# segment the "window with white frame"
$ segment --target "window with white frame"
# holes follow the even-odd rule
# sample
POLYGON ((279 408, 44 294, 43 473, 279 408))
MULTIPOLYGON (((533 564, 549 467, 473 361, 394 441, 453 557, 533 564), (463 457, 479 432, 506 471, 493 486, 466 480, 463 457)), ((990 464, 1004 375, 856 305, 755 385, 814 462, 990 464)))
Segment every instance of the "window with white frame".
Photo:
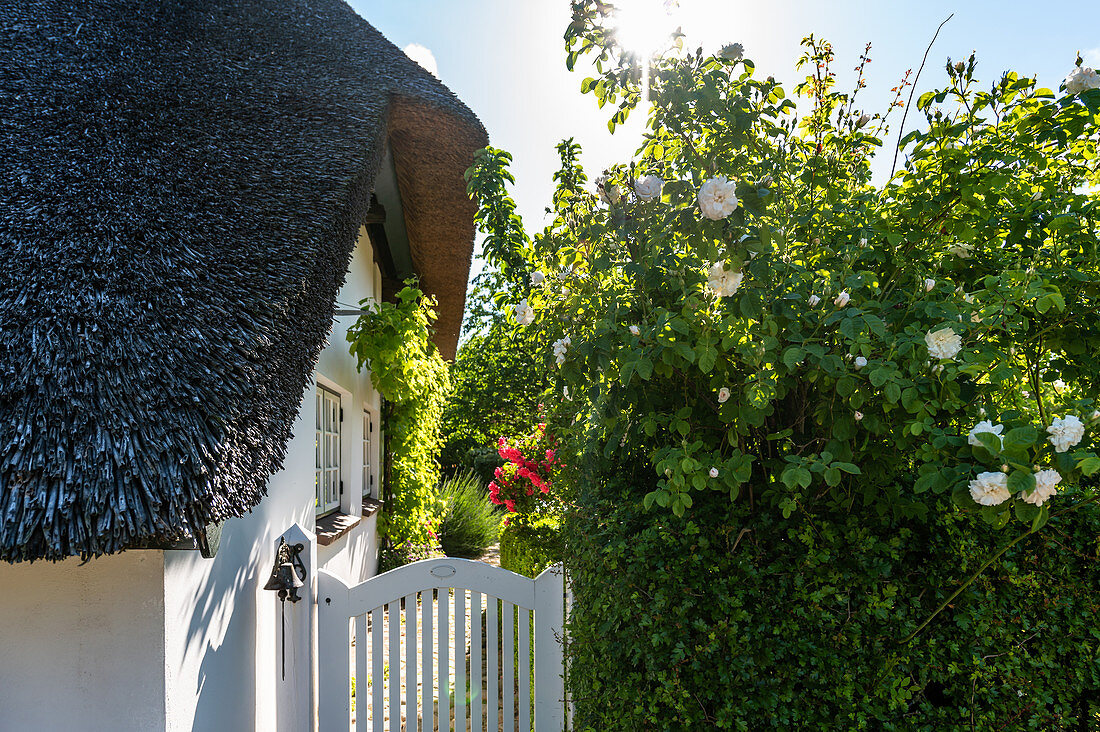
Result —
POLYGON ((324 514, 339 508, 341 487, 341 399, 339 394, 319 385, 316 392, 315 467, 315 503, 317 515, 324 514))
POLYGON ((376 422, 373 411, 366 407, 363 412, 362 472, 362 496, 376 498, 378 494, 377 475, 374 462, 373 449, 376 427, 376 422))

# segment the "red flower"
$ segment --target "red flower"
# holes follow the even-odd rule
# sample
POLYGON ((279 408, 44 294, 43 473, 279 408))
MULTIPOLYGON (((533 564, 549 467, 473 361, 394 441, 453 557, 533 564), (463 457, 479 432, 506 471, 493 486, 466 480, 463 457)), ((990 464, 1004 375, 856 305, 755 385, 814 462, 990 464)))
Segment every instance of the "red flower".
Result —
POLYGON ((505 499, 504 503, 508 511, 514 513, 516 512, 515 506, 515 502, 513 500, 509 500, 505 499))

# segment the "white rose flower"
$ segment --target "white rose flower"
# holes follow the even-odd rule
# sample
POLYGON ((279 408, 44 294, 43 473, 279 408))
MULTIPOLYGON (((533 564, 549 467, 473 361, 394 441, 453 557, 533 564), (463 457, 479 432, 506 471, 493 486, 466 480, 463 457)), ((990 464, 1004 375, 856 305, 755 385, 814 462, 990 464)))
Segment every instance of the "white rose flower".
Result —
POLYGON ((1057 486, 1063 478, 1058 471, 1051 469, 1045 469, 1036 473, 1034 477, 1036 482, 1035 488, 1029 493, 1022 491, 1018 494, 1023 501, 1040 507, 1057 492, 1057 486))
POLYGON ((985 472, 978 474, 977 478, 969 482, 969 492, 975 502, 984 506, 995 506, 1009 499, 1011 495, 1007 486, 1008 476, 1003 472, 985 472))
POLYGON ((718 403, 721 404, 726 402, 730 398, 731 394, 730 389, 726 387, 722 387, 719 391, 718 396, 718 403))
POLYGON ((850 301, 850 294, 846 291, 842 291, 834 300, 834 304, 840 307, 845 307, 850 301))
POLYGON ((599 176, 596 181, 599 198, 602 203, 609 204, 617 203, 620 198, 620 193, 618 185, 608 185, 608 181, 606 176, 599 176))
POLYGON ((935 288, 936 282, 935 280, 930 278, 926 278, 923 284, 925 292, 931 292, 935 288))
POLYGON ((736 209, 739 204, 735 191, 736 185, 724 176, 716 176, 703 183, 698 194, 698 202, 703 216, 712 220, 719 220, 728 216, 736 209))
POLYGON ((641 201, 651 201, 660 197, 663 184, 662 179, 654 175, 649 175, 636 181, 634 186, 635 192, 641 201))
POLYGON ((1062 453, 1067 451, 1070 447, 1077 445, 1083 437, 1085 431, 1084 424, 1076 415, 1068 415, 1062 418, 1056 418, 1047 429, 1050 436, 1049 440, 1054 447, 1056 452, 1062 453))
POLYGON ((524 298, 514 309, 513 315, 517 323, 523 326, 528 326, 535 320, 535 311, 524 298))
POLYGON ((854 416, 855 421, 859 422, 860 420, 861 422, 864 417, 863 413, 859 411, 855 411, 853 416, 854 416))
POLYGON ((743 273, 739 270, 734 271, 727 269, 724 262, 715 262, 708 271, 708 287, 719 297, 728 297, 735 294, 743 280, 743 273))
POLYGON ((566 353, 571 343, 571 339, 567 336, 554 342, 553 346, 552 346, 555 357, 556 364, 561 367, 566 359, 566 353))
POLYGON ((812 294, 808 299, 808 305, 811 307, 815 307, 822 301, 816 294, 812 294))
POLYGON ((960 336, 950 327, 945 327, 937 331, 927 333, 925 339, 930 354, 933 358, 942 359, 954 359, 961 349, 962 343, 960 336))
POLYGON ((543 272, 535 270, 530 277, 530 284, 533 286, 538 286, 542 284, 545 280, 545 276, 543 272))
POLYGON ((1090 89, 1100 88, 1100 75, 1090 67, 1083 67, 1077 66, 1067 76, 1064 81, 1067 93, 1076 95, 1090 89))
POLYGON ((1052 384, 1056 390, 1062 391, 1066 389, 1067 385, 1063 380, 1057 378, 1052 384))
POLYGON ((629 332, 634 336, 640 336, 640 328, 636 325, 630 325, 629 328, 629 332))
POLYGON ((721 48, 717 55, 722 58, 727 60, 736 62, 743 58, 744 48, 741 43, 732 43, 726 45, 721 48))
POLYGON ((866 366, 868 362, 866 358, 862 356, 857 356, 854 361, 854 364, 857 369, 860 369, 866 366))
POLYGON ((968 443, 973 446, 983 447, 983 443, 978 439, 977 435, 983 433, 988 433, 993 434, 998 437, 998 441, 1003 445, 1001 438, 1002 433, 1004 429, 1003 425, 998 424, 994 425, 990 420, 983 420, 976 425, 968 434, 968 443))
POLYGON ((947 249, 949 253, 959 258, 964 259, 970 258, 972 256, 973 248, 973 244, 958 242, 947 249))
POLYGON ((709 472, 709 476, 712 478, 716 478, 719 476, 719 472, 717 468, 715 467, 711 467, 709 472))

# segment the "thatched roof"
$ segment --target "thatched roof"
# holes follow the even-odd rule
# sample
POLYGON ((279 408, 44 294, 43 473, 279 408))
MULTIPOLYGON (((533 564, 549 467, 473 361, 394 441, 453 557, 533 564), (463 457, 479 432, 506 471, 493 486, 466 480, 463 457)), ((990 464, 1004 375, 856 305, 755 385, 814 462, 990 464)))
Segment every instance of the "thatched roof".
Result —
POLYGON ((76 1, 26 0, 0 4, 0 401, 0 560, 94 556, 195 532, 208 523, 242 514, 261 500, 268 475, 280 466, 304 389, 331 326, 335 301, 389 139, 413 256, 425 288, 440 300, 440 347, 454 353, 473 238, 472 207, 465 195, 462 174, 487 136, 469 109, 339 0, 76 1))

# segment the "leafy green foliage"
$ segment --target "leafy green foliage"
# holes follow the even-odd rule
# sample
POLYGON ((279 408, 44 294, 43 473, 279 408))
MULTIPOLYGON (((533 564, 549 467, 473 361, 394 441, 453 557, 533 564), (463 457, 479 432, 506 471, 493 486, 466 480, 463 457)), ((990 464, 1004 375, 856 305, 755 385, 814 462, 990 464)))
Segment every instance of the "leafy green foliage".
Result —
POLYGON ((398 294, 395 303, 374 303, 364 299, 360 304, 365 311, 347 333, 351 353, 356 356, 359 369, 368 368, 374 387, 383 395, 382 429, 387 441, 389 468, 385 477, 386 501, 379 522, 380 531, 393 549, 407 548, 400 556, 417 557, 424 553, 419 547, 438 545, 433 530, 439 510, 435 489, 439 476, 438 456, 441 444, 440 427, 444 403, 450 387, 447 367, 431 340, 431 328, 435 318, 432 301, 410 280, 398 294))
POLYGON ((464 471, 443 480, 438 487, 438 498, 443 507, 437 533, 441 547, 447 556, 470 558, 480 557, 486 549, 496 543, 499 537, 502 515, 487 501, 485 486, 473 471, 464 471))
POLYGON ((500 556, 501 566, 505 569, 534 578, 551 565, 563 561, 564 553, 559 519, 554 516, 543 516, 530 519, 526 522, 512 522, 503 529, 500 539, 500 556))
POLYGON ((554 386, 545 401, 577 509, 567 543, 576 594, 572 682, 580 725, 600 729, 818 729, 928 729, 1063 728, 1086 721, 1100 669, 1091 617, 1098 480, 1100 284, 1096 193, 1100 90, 1058 95, 1010 72, 985 89, 974 78, 975 62, 947 65, 945 87, 919 100, 920 127, 899 142, 904 167, 883 186, 872 185, 869 160, 885 139, 887 117, 858 110, 857 95, 836 91, 831 45, 809 36, 800 64, 808 74, 792 91, 808 100, 801 110, 778 81, 755 79, 755 66, 738 54, 673 53, 643 60, 617 46, 608 3, 577 0, 566 36, 567 66, 590 54, 598 75, 581 83, 618 125, 646 96, 651 104, 645 141, 634 160, 606 170, 594 192, 571 187, 554 198, 554 221, 531 241, 526 261, 546 277, 544 287, 524 293, 554 386))
POLYGON ((1100 511, 1093 507, 1052 520, 1048 529, 1015 546, 993 570, 968 587, 915 642, 899 644, 1004 538, 992 527, 977 526, 935 497, 925 518, 899 523, 875 512, 826 510, 785 519, 772 513, 752 514, 746 504, 732 504, 718 494, 702 495, 689 517, 644 509, 628 479, 599 487, 581 500, 564 530, 574 602, 570 623, 570 687, 577 704, 576 728, 606 732, 680 729, 782 730, 815 729, 934 731, 1095 729, 1100 719, 1100 633, 1096 626, 1100 511))

